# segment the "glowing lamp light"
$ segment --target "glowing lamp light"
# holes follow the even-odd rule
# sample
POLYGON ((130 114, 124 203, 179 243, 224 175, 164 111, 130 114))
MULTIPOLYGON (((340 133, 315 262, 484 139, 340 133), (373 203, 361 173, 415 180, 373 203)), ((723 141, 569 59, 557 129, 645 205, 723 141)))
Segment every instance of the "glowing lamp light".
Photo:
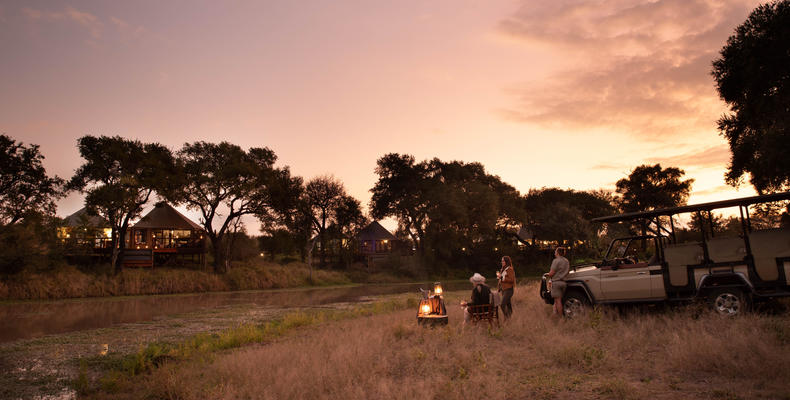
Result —
POLYGON ((442 294, 443 290, 440 284, 438 283, 436 283, 434 287, 434 293, 437 294, 442 294))
POLYGON ((421 307, 421 312, 424 314, 429 314, 431 311, 431 306, 428 304, 423 304, 421 307))

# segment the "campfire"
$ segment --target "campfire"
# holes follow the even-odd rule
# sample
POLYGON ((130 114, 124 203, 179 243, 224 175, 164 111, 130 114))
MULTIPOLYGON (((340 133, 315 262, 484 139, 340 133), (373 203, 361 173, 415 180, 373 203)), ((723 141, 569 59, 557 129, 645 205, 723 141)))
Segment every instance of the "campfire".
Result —
POLYGON ((442 295, 443 290, 440 282, 435 282, 432 290, 428 291, 421 289, 422 297, 418 307, 417 316, 417 320, 419 325, 433 326, 438 324, 445 325, 448 323, 448 317, 442 295))

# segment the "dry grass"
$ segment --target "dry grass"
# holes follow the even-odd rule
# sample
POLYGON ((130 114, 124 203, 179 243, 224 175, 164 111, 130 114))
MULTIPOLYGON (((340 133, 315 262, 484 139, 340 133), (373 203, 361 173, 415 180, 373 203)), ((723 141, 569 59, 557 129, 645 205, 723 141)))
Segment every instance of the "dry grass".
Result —
POLYGON ((208 357, 165 363, 143 376, 112 382, 111 389, 92 395, 98 398, 225 399, 245 398, 280 399, 319 399, 352 398, 386 399, 447 398, 451 399, 574 398, 624 399, 655 398, 710 398, 717 399, 790 398, 790 317, 753 314, 730 320, 707 314, 696 317, 692 311, 672 310, 621 314, 613 310, 597 310, 578 320, 562 321, 552 318, 549 307, 537 299, 535 284, 517 290, 514 318, 501 329, 461 327, 462 314, 456 302, 467 293, 448 293, 450 326, 430 330, 416 326, 414 310, 396 311, 387 315, 374 315, 313 326, 265 345, 254 345, 208 357))
POLYGON ((350 280, 342 273, 334 271, 314 270, 312 282, 309 278, 309 270, 305 264, 293 263, 284 266, 277 264, 257 261, 249 263, 235 265, 228 273, 220 275, 204 271, 172 268, 138 269, 126 269, 119 275, 106 275, 85 273, 72 266, 65 266, 45 273, 23 272, 0 282, 0 299, 54 299, 111 296, 162 294, 187 293, 214 291, 243 290, 279 288, 315 285, 348 284, 350 280))

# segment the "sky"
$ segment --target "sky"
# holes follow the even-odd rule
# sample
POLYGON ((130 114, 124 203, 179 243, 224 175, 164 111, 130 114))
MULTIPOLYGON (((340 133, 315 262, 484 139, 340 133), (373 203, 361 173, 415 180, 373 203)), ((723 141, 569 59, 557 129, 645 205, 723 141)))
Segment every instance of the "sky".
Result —
MULTIPOLYGON (((230 142, 245 147, 269 147, 278 155, 278 164, 307 179, 332 174, 367 208, 378 158, 388 153, 412 154, 418 160, 435 158, 480 163, 524 194, 532 188, 551 187, 579 190, 609 189, 638 165, 659 163, 683 169, 694 180, 690 204, 754 195, 748 184, 736 189, 726 185, 723 177, 730 158, 727 143, 718 133, 715 121, 728 111, 716 92, 710 65, 735 29, 760 2, 741 0, 607 0, 585 1, 465 0, 145 1, 0 1, 0 132, 26 144, 39 144, 47 172, 69 179, 82 162, 75 143, 83 135, 115 135, 163 144, 174 150, 191 141, 230 142)), ((83 196, 74 194, 59 202, 58 214, 65 217, 82 207, 83 196)), ((248 232, 258 232, 254 220, 247 220, 248 232)))

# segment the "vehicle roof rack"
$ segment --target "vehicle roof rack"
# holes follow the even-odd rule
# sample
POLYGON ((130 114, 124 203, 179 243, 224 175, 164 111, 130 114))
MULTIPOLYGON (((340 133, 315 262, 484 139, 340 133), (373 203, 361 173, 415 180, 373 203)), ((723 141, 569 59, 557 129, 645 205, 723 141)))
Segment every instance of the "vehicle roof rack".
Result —
POLYGON ((755 196, 690 205, 660 209, 642 212, 634 212, 595 218, 591 221, 610 223, 645 218, 652 218, 658 216, 670 216, 687 212, 706 211, 710 211, 715 209, 739 206, 748 206, 753 204, 770 202, 786 200, 790 200, 790 192, 781 192, 772 194, 755 196))

